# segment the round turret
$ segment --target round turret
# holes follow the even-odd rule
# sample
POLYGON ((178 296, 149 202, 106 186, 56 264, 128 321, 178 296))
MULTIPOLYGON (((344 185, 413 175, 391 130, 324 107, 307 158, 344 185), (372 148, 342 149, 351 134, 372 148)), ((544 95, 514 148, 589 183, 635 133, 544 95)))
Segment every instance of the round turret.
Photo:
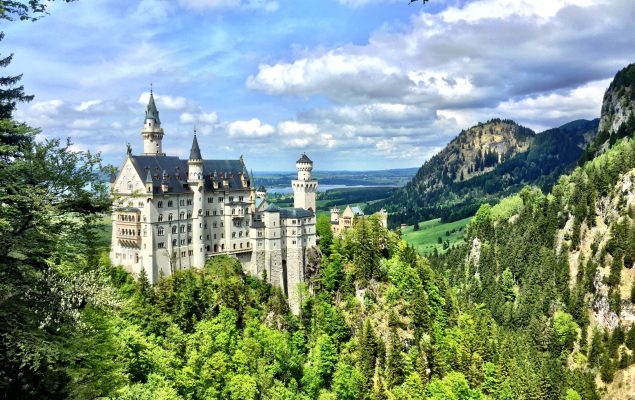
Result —
POLYGON ((266 188, 262 185, 260 185, 256 191, 256 196, 263 199, 267 197, 267 193, 266 188))
POLYGON ((313 168, 313 162, 304 152, 296 162, 296 166, 298 173, 298 180, 307 181, 311 179, 311 172, 313 168))

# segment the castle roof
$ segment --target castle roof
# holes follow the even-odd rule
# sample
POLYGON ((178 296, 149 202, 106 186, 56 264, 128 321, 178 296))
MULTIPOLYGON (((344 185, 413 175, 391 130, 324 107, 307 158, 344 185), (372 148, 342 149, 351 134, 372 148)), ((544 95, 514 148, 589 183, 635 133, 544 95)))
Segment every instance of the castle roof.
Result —
POLYGON ((299 159, 298 158, 297 163, 313 163, 311 159, 309 159, 307 155, 304 152, 299 159))
POLYGON ((146 120, 149 119, 153 119, 158 124, 160 124, 159 113, 156 107, 155 101, 153 96, 153 92, 151 91, 150 95, 149 102, 146 109, 146 117, 145 115, 146 120))
POLYGON ((281 218, 301 218, 310 217, 314 216, 314 214, 311 210, 307 210, 302 208, 285 208, 280 210, 280 214, 281 218))
POLYGON ((274 204, 272 203, 263 211, 266 212, 279 212, 282 210, 274 204))
MULTIPOLYGON (((132 155, 131 158, 132 163, 140 177, 147 177, 149 173, 155 184, 153 191, 155 193, 161 193, 160 183, 165 171, 169 189, 169 193, 182 193, 191 192, 187 183, 188 173, 188 167, 187 160, 182 160, 177 157, 173 156, 139 155, 132 155)), ((219 188, 242 189, 248 188, 250 183, 248 180, 244 186, 240 174, 243 168, 243 165, 240 160, 203 160, 203 170, 204 186, 206 191, 211 191, 213 188, 213 179, 217 180, 219 188), (227 181, 228 185, 223 187, 223 180, 227 181)))
POLYGON ((202 160, 201 152, 199 146, 197 139, 196 132, 195 130, 191 148, 189 160, 202 160))
POLYGON ((260 185, 257 190, 259 192, 266 192, 266 188, 262 185, 260 185))

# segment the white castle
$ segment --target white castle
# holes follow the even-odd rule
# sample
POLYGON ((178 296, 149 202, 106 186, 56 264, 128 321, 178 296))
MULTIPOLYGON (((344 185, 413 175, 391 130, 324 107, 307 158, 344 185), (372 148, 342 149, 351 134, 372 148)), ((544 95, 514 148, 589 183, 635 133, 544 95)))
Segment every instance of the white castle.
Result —
POLYGON ((163 131, 153 96, 151 92, 141 133, 144 143, 143 155, 133 155, 130 146, 118 176, 111 178, 111 190, 115 198, 115 207, 112 216, 112 243, 110 258, 113 265, 120 265, 137 277, 143 269, 152 284, 178 270, 189 268, 202 268, 208 258, 223 254, 235 256, 240 260, 246 273, 266 278, 269 283, 281 287, 288 298, 292 311, 298 313, 301 300, 298 284, 305 281, 307 266, 320 256, 316 243, 316 192, 318 184, 310 175, 314 164, 304 153, 297 162, 298 179, 292 181, 294 196, 294 207, 281 209, 266 201, 266 190, 261 186, 257 192, 242 157, 236 160, 203 160, 195 130, 189 160, 184 160, 162 153, 163 131))

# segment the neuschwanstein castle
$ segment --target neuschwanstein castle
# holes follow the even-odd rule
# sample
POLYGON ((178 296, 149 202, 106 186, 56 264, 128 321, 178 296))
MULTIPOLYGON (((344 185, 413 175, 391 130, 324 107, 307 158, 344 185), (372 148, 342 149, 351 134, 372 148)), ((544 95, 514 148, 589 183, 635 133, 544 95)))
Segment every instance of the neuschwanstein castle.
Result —
POLYGON ((204 160, 194 131, 189 160, 167 155, 162 151, 163 131, 154 99, 151 92, 141 133, 144 143, 143 155, 133 155, 129 146, 126 158, 118 176, 111 178, 111 189, 115 199, 115 210, 112 215, 112 245, 110 256, 112 264, 122 266, 136 276, 145 271, 151 283, 178 270, 189 268, 202 268, 208 258, 223 254, 232 255, 240 260, 246 273, 261 277, 265 276, 270 283, 281 287, 287 296, 292 310, 297 313, 301 299, 297 284, 304 282, 307 265, 319 252, 316 245, 316 193, 318 182, 311 177, 313 163, 304 153, 296 163, 298 178, 291 182, 294 193, 294 208, 279 208, 267 202, 265 188, 256 189, 242 158, 234 160, 204 160))

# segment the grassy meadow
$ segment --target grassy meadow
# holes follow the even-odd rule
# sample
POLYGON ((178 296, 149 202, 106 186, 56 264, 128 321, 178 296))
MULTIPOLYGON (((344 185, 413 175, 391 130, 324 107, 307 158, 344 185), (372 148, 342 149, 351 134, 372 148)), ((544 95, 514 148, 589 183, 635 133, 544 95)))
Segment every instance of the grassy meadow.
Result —
POLYGON ((435 249, 440 253, 444 253, 448 246, 454 246, 455 244, 463 242, 468 224, 472 217, 468 217, 460 220, 448 223, 441 223, 440 219, 434 219, 418 223, 420 228, 418 231, 414 231, 414 226, 409 226, 401 230, 403 239, 407 242, 414 245, 417 250, 420 254, 428 254, 433 253, 435 249))

